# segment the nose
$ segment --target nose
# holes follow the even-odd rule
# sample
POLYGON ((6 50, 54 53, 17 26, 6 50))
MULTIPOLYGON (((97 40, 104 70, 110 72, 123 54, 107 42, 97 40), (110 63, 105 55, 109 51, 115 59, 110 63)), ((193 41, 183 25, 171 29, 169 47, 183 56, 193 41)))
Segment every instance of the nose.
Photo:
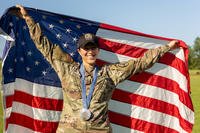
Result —
POLYGON ((94 53, 96 51, 92 49, 88 49, 87 52, 88 53, 94 53))

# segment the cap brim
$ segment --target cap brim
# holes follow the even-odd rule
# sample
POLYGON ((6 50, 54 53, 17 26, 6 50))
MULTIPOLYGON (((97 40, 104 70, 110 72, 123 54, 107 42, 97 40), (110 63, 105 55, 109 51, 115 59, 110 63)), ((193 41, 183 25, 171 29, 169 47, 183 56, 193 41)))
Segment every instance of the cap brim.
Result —
POLYGON ((85 43, 79 46, 81 47, 78 48, 83 48, 87 46, 88 47, 89 46, 93 47, 97 47, 98 49, 99 45, 96 43, 92 42, 88 42, 86 43, 85 43))

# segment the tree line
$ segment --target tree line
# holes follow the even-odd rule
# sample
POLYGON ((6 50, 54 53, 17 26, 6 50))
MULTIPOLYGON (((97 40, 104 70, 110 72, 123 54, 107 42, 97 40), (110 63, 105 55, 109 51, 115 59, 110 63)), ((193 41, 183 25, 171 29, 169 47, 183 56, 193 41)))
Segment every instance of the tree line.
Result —
POLYGON ((189 46, 189 58, 188 56, 189 60, 188 61, 189 69, 196 69, 200 70, 200 37, 197 37, 194 42, 194 45, 193 46, 189 46))

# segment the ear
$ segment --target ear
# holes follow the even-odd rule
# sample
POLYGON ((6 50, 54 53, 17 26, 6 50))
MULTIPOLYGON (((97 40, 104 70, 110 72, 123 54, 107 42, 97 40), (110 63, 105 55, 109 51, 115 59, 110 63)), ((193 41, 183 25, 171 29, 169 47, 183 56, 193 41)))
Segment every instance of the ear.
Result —
POLYGON ((80 48, 77 49, 77 50, 80 55, 81 55, 80 48))
POLYGON ((97 48, 98 52, 99 55, 100 49, 101 48, 97 48))

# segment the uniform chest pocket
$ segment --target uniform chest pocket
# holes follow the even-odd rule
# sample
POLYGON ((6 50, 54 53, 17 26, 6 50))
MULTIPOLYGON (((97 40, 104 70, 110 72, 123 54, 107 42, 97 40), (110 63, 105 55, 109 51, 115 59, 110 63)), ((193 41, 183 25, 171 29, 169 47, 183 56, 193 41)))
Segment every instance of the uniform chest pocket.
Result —
POLYGON ((68 96, 69 96, 71 100, 74 99, 74 100, 81 99, 82 98, 81 93, 81 91, 76 89, 71 89, 73 90, 67 90, 66 92, 68 96))
POLYGON ((82 99, 81 98, 81 89, 79 84, 77 83, 80 82, 76 80, 79 80, 75 77, 71 77, 68 79, 64 79, 66 80, 62 81, 62 87, 65 94, 69 96, 68 97, 72 100, 82 99))

